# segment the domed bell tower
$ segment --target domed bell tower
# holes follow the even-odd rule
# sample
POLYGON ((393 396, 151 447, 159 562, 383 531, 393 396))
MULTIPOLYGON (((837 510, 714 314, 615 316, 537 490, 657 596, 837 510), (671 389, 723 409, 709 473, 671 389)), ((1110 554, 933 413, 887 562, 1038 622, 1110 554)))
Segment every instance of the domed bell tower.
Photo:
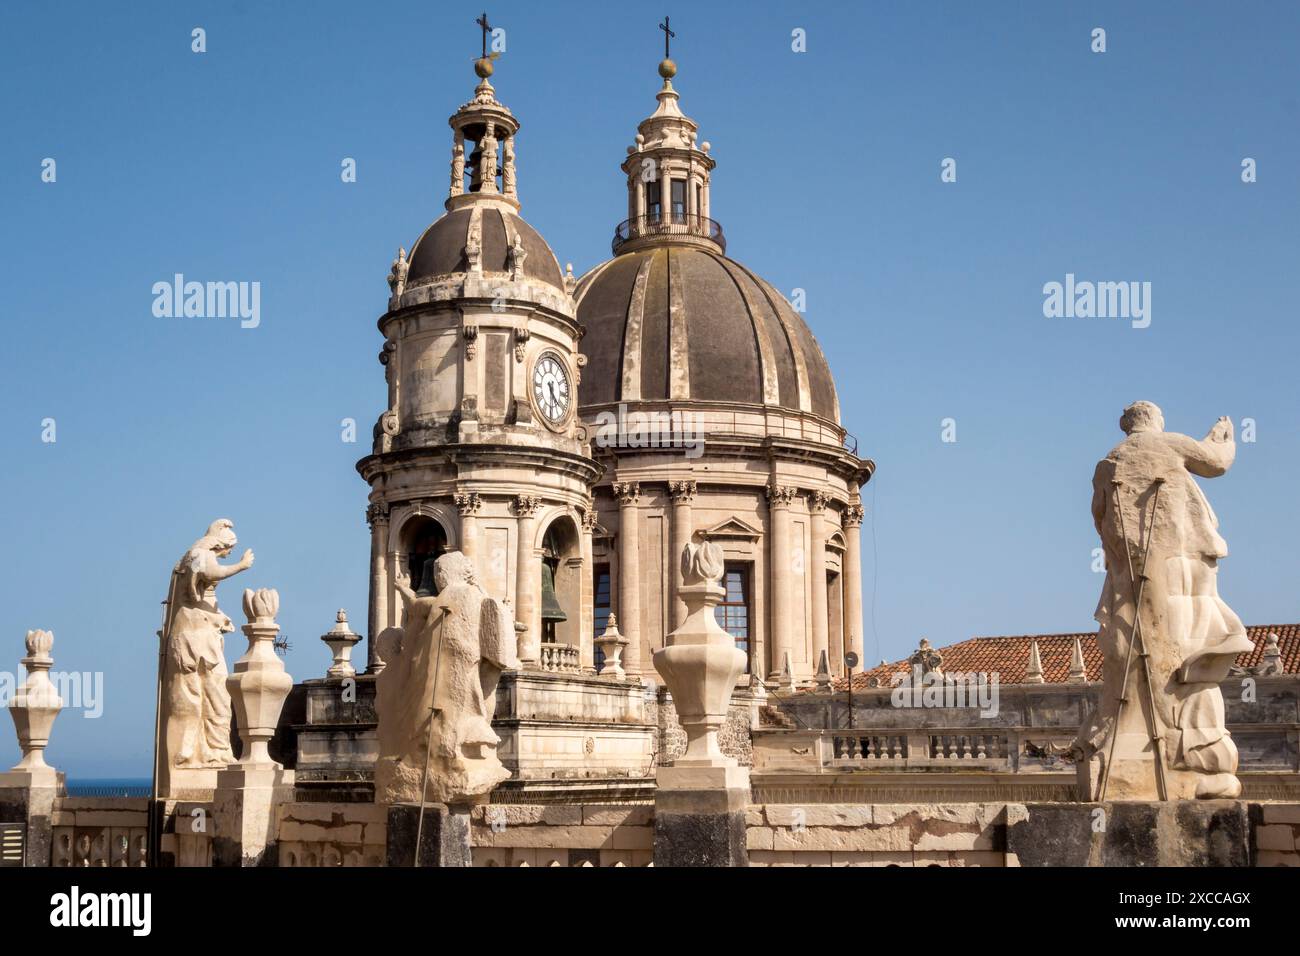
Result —
POLYGON ((371 488, 367 517, 372 531, 368 670, 382 669, 383 631, 401 625, 402 611, 394 582, 401 577, 420 587, 426 566, 443 551, 460 550, 473 560, 478 580, 490 594, 513 604, 523 666, 540 666, 543 657, 568 669, 593 671, 591 641, 590 541, 594 518, 589 490, 600 475, 576 416, 580 330, 571 285, 544 239, 519 216, 516 139, 521 123, 495 96, 484 21, 484 56, 474 63, 479 80, 472 99, 449 117, 452 139, 446 212, 407 250, 400 248, 390 270, 388 311, 377 322, 385 341, 379 356, 387 382, 387 404, 374 429, 373 451, 356 466, 371 488), (558 647, 543 649, 543 603, 547 611, 546 633, 558 647))

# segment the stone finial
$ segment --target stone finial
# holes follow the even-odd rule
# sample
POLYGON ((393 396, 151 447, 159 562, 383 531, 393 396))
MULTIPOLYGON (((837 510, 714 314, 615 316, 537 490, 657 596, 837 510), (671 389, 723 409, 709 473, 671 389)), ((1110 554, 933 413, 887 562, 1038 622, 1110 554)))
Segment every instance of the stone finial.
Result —
POLYGON ((27 670, 27 677, 17 688, 8 709, 13 720, 23 757, 12 769, 16 771, 51 771, 43 756, 53 723, 64 704, 48 675, 53 662, 51 652, 53 641, 52 631, 31 630, 26 633, 25 644, 27 655, 21 662, 27 670))
POLYGON ((249 642, 246 652, 234 665, 226 681, 243 747, 237 765, 248 768, 280 769, 280 765, 270 758, 268 744, 276 729, 281 709, 294 683, 275 651, 274 642, 279 629, 274 619, 279 607, 278 591, 268 588, 246 589, 243 596, 243 606, 248 622, 242 629, 249 642))
POLYGON ((815 675, 815 682, 818 690, 823 691, 829 690, 831 683, 831 678, 827 650, 823 649, 820 652, 817 669, 815 675))
POLYGON ((790 654, 787 650, 783 655, 780 670, 777 676, 777 684, 783 690, 792 692, 795 688, 794 673, 790 654))
POLYGON ((629 643, 628 639, 622 636, 617 627, 616 615, 612 612, 608 616, 606 628, 601 636, 595 639, 595 646, 602 651, 604 658, 600 675, 620 679, 626 676, 621 664, 621 655, 623 650, 629 643))
POLYGON ((1044 683, 1044 679, 1041 662, 1039 646, 1036 639, 1031 640, 1029 658, 1024 683, 1030 683, 1039 684, 1044 683))
POLYGON ((1072 648, 1070 667, 1067 682, 1072 683, 1083 683, 1088 681, 1080 639, 1076 637, 1072 648))
POLYGON ((1256 669, 1256 675, 1261 676, 1279 675, 1283 673, 1283 663, 1279 640, 1279 636, 1275 633, 1271 632, 1267 634, 1261 662, 1256 669))
POLYGON ((935 673, 941 677, 943 673, 942 668, 943 657, 942 653, 934 649, 928 639, 921 638, 917 650, 909 658, 909 663, 913 671, 919 669, 922 674, 935 673))
POLYGON ((345 609, 339 609, 336 616, 336 622, 333 628, 320 638, 327 644, 333 656, 333 663, 327 672, 327 676, 340 679, 354 677, 356 672, 351 662, 352 649, 362 638, 350 629, 345 609))
POLYGON ((717 624, 714 609, 726 594, 720 584, 724 555, 720 546, 711 542, 685 545, 681 558, 684 582, 677 592, 689 611, 686 618, 667 638, 666 646, 653 655, 653 664, 669 689, 680 722, 688 737, 687 751, 674 764, 681 767, 735 768, 735 760, 724 756, 719 745, 718 734, 726 719, 732 692, 746 665, 746 656, 736 645, 734 638, 717 624))

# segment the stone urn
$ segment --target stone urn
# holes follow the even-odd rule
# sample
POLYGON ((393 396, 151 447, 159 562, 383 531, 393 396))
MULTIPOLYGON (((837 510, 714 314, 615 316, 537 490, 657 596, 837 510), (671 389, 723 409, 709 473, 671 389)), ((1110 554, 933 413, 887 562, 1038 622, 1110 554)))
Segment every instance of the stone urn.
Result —
POLYGON ((8 708, 15 725, 23 757, 12 769, 16 771, 36 771, 49 769, 42 755, 47 745, 54 720, 63 707, 63 702, 48 675, 53 662, 51 654, 53 639, 52 631, 32 630, 27 632, 25 646, 27 656, 20 660, 28 672, 25 679, 18 687, 8 708))
POLYGON ((668 636, 669 645, 653 655, 653 662, 671 694, 678 718, 689 740, 685 753, 673 763, 678 767, 735 767, 735 760, 724 755, 719 747, 718 734, 726 719, 732 693, 746 665, 746 655, 736 646, 734 638, 716 623, 714 609, 726 595, 721 583, 725 557, 719 544, 706 543, 685 545, 682 557, 683 584, 678 593, 688 608, 688 615, 683 624, 668 636))
POLYGON ((621 663, 621 655, 625 647, 629 644, 629 640, 621 635, 617 627, 616 615, 612 611, 608 617, 606 628, 599 638, 595 639, 594 644, 604 655, 602 667, 600 672, 601 676, 611 677, 622 680, 626 675, 621 663))
POLYGON ((241 627, 249 642, 246 652, 233 666, 225 682, 231 698, 243 747, 238 766, 277 769, 280 765, 269 756, 268 745, 276 729, 283 704, 294 683, 275 651, 274 642, 279 629, 274 619, 278 612, 279 598, 275 589, 245 589, 243 604, 248 623, 241 627))
POLYGON ((362 638, 350 629, 345 609, 339 609, 336 616, 336 622, 333 628, 320 638, 328 645, 334 660, 326 674, 332 678, 343 678, 354 677, 356 673, 355 668, 351 662, 352 649, 362 638))

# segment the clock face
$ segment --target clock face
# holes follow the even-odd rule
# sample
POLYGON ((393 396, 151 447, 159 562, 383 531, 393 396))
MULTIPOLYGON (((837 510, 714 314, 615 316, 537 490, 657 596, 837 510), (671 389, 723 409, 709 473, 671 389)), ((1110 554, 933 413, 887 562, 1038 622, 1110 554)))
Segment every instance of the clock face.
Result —
POLYGON ((562 358, 554 352, 546 352, 541 355, 534 366, 532 387, 534 402, 542 416, 551 424, 558 424, 566 418, 570 407, 572 392, 568 368, 562 358))

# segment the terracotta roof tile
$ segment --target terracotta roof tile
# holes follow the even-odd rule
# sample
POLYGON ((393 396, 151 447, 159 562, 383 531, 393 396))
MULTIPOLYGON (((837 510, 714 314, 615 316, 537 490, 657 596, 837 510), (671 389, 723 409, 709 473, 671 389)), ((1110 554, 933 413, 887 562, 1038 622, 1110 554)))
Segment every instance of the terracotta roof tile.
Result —
MULTIPOLYGON (((939 649, 943 657, 942 668, 948 672, 998 673, 1001 684, 1022 683, 1025 679, 1032 640, 1037 640, 1045 683, 1066 683, 1075 638, 1080 642, 1088 680, 1100 680, 1103 658, 1095 633, 1064 634, 976 637, 939 649)), ((1254 666, 1261 662, 1267 634, 1278 634, 1284 674, 1300 674, 1300 624, 1248 626, 1247 633, 1256 646, 1253 651, 1242 654, 1235 663, 1240 666, 1254 666)), ((894 674, 908 672, 908 659, 892 662, 853 675, 853 689, 867 689, 873 677, 881 687, 889 687, 894 674)), ((836 689, 843 690, 846 683, 842 677, 833 682, 836 689)))

